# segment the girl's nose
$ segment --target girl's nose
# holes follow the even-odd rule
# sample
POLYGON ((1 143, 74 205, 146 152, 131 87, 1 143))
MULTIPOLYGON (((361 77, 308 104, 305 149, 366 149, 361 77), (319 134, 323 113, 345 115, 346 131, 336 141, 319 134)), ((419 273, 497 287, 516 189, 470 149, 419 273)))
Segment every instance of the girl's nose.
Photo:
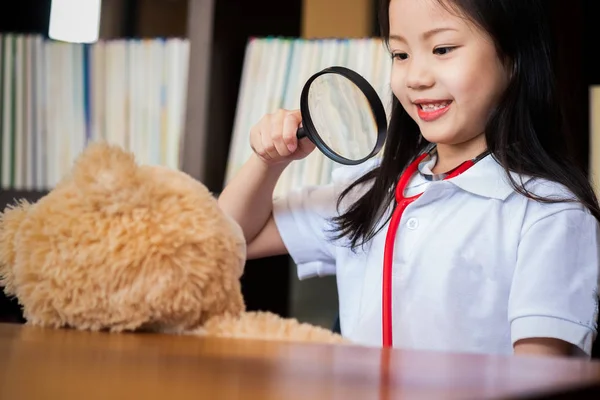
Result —
POLYGON ((411 89, 416 90, 420 90, 424 89, 429 88, 434 85, 434 79, 433 75, 425 63, 416 61, 414 58, 410 61, 406 77, 406 86, 411 89))

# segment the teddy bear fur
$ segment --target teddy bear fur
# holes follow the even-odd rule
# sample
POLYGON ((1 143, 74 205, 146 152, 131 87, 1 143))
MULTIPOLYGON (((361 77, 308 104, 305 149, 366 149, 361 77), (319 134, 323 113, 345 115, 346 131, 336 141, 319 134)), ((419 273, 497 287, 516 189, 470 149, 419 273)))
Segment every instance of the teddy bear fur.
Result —
POLYGON ((266 312, 246 312, 240 282, 246 258, 246 245, 241 228, 218 207, 217 201, 204 185, 181 171, 154 165, 139 165, 132 154, 119 147, 96 142, 87 147, 76 160, 72 169, 46 196, 34 203, 21 200, 7 207, 0 216, 0 283, 7 295, 18 299, 28 324, 54 328, 71 328, 83 330, 140 331, 261 339, 339 343, 348 343, 342 337, 328 330, 266 312))

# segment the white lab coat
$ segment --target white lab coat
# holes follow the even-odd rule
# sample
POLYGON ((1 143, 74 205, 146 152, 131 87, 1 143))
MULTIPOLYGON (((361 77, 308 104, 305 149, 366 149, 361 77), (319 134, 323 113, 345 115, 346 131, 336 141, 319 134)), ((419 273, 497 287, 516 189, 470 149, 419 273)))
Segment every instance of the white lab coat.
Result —
MULTIPOLYGON (((575 345, 580 355, 588 356, 597 331, 599 267, 599 226, 594 217, 579 203, 541 204, 518 194, 509 184, 500 165, 489 155, 463 174, 450 180, 429 183, 421 197, 407 207, 401 220, 394 251, 393 278, 393 339, 395 348, 498 354, 510 354, 516 340, 532 337, 550 337, 564 340, 575 345)), ((299 279, 334 274, 337 280, 341 329, 344 336, 360 344, 378 346, 382 344, 382 268, 387 223, 367 246, 353 253, 346 245, 345 240, 333 241, 328 238, 329 218, 336 215, 336 198, 347 185, 376 163, 370 162, 356 167, 344 167, 334 170, 333 184, 297 190, 274 201, 274 218, 285 245, 297 266, 299 279)), ((541 196, 572 196, 564 187, 551 182, 523 178, 530 190, 541 196)), ((343 203, 342 209, 367 189, 363 187, 343 203)), ((417 178, 408 187, 424 186, 417 178)))

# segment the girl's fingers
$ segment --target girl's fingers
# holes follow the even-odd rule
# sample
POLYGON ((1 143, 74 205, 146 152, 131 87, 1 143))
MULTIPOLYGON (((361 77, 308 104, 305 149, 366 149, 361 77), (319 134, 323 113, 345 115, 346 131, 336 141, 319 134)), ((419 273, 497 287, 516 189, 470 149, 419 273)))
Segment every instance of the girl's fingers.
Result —
POLYGON ((271 124, 270 139, 274 146, 277 152, 280 157, 286 157, 290 155, 291 151, 289 150, 284 142, 282 131, 285 119, 286 119, 286 111, 281 110, 274 115, 273 115, 271 124))
POLYGON ((271 138, 271 128, 269 123, 269 128, 261 131, 260 139, 265 153, 268 155, 269 159, 276 160, 280 157, 271 138))
POLYGON ((286 110, 279 110, 276 112, 265 116, 250 130, 250 140, 251 148, 258 157, 269 164, 273 164, 283 161, 289 161, 305 157, 311 151, 310 144, 306 144, 298 141, 297 136, 298 127, 301 125, 301 114, 299 110, 290 111, 286 110))
POLYGON ((295 152, 298 146, 297 131, 299 126, 301 122, 300 111, 291 111, 293 112, 288 112, 283 121, 282 136, 283 141, 286 147, 290 153, 295 152))

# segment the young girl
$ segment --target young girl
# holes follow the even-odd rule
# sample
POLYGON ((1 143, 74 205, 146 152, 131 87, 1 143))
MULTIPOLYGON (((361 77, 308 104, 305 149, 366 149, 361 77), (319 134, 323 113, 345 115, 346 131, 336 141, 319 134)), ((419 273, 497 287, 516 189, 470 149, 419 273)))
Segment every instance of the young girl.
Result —
POLYGON ((220 195, 219 205, 241 225, 247 240, 249 259, 289 252, 297 265, 300 278, 336 273, 342 334, 355 342, 375 346, 382 346, 382 286, 386 233, 396 204, 395 189, 401 174, 419 157, 425 154, 403 195, 422 195, 405 208, 395 236, 391 275, 392 333, 388 340, 396 347, 441 351, 589 356, 597 331, 599 265, 599 205, 590 184, 565 154, 564 125, 555 90, 542 0, 387 0, 382 7, 382 30, 393 59, 391 79, 394 101, 387 141, 381 163, 368 162, 358 167, 338 169, 331 185, 301 189, 273 202, 273 189, 281 173, 292 161, 305 157, 315 148, 306 138, 297 143, 295 133, 302 119, 298 111, 281 110, 265 117, 249 132, 254 154, 220 195), (475 163, 458 176, 447 179, 451 170, 475 163))

